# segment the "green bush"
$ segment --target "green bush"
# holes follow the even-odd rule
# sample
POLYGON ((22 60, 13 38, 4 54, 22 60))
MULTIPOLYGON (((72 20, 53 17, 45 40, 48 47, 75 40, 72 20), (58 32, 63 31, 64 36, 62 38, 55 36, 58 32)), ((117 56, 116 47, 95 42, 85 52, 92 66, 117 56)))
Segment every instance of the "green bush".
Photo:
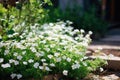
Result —
MULTIPOLYGON (((67 24, 72 22, 67 21, 67 23, 61 22, 45 24, 41 26, 38 24, 31 26, 25 28, 23 32, 19 37, 20 37, 20 40, 14 40, 16 39, 11 40, 3 41, 0 42, 0 72, 1 78, 4 77, 8 76, 7 78, 11 76, 12 79, 16 78, 18 79, 23 78, 21 79, 33 78, 42 79, 43 77, 44 76, 50 74, 62 74, 65 76, 72 78, 81 79, 85 77, 86 75, 92 71, 94 71, 101 66, 101 62, 104 62, 101 60, 97 60, 99 59, 93 60, 89 60, 85 55, 87 48, 88 45, 91 40, 90 37, 91 32, 89 32, 89 34, 84 35, 84 30, 80 30, 80 31, 77 29, 73 30, 73 28, 67 24)), ((14 28, 15 33, 11 35, 8 35, 9 38, 13 38, 17 36, 18 34, 14 28)))
POLYGON ((0 33, 4 38, 5 40, 8 39, 7 36, 8 34, 12 34, 15 32, 12 29, 17 26, 22 28, 19 28, 19 34, 21 34, 25 27, 32 25, 35 25, 37 23, 42 24, 46 22, 47 22, 48 12, 48 10, 44 9, 42 6, 43 4, 48 3, 50 6, 51 4, 50 0, 31 0, 25 3, 17 2, 16 1, 16 6, 13 7, 8 5, 8 8, 4 8, 2 4, 0 4, 0 29, 3 31, 0 33))

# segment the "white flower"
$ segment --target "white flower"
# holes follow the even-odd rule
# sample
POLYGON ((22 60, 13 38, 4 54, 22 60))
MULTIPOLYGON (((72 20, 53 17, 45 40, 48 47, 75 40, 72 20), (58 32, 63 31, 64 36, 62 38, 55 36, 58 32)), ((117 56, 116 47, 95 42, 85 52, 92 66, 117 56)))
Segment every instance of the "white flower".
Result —
POLYGON ((40 53, 36 52, 38 53, 35 54, 37 57, 44 56, 44 52, 40 53))
POLYGON ((6 68, 10 67, 12 66, 8 63, 4 64, 2 64, 1 67, 6 68))
POLYGON ((50 50, 50 48, 45 48, 45 49, 48 53, 50 50))
POLYGON ((83 65, 86 66, 87 66, 87 63, 83 62, 83 65))
POLYGON ((5 55, 9 54, 9 50, 5 50, 4 55, 5 55))
POLYGON ((20 63, 18 61, 14 61, 14 64, 17 65, 20 63))
POLYGON ((44 69, 43 66, 39 66, 39 69, 43 70, 44 69))
POLYGON ((16 56, 19 54, 15 52, 13 55, 16 56))
POLYGON ((9 63, 14 63, 16 61, 12 59, 11 60, 10 58, 9 63))
POLYGON ((10 75, 12 79, 13 79, 18 75, 14 73, 10 75))
POLYGON ((25 55, 26 51, 23 51, 22 54, 25 55))
POLYGON ((68 74, 68 70, 64 70, 63 73, 63 75, 67 76, 68 74))
POLYGON ((21 74, 17 74, 17 79, 23 78, 22 77, 22 75, 21 74))
POLYGON ((79 31, 82 33, 86 32, 82 29, 79 31))
POLYGON ((13 35, 8 35, 9 38, 13 37, 13 35))
POLYGON ((64 59, 66 59, 66 56, 61 57, 64 59))
POLYGON ((25 65, 29 64, 25 61, 23 61, 23 64, 25 65))
POLYGON ((77 29, 75 29, 74 32, 77 33, 80 31, 77 29))
POLYGON ((88 34, 91 35, 94 33, 91 31, 89 31, 88 34))
POLYGON ((16 46, 18 48, 22 50, 27 48, 20 43, 17 43, 16 46))
POLYGON ((54 56, 58 57, 60 54, 61 53, 54 53, 54 56))
POLYGON ((73 71, 75 69, 78 69, 80 66, 80 64, 76 63, 77 64, 73 64, 72 67, 73 71))
POLYGON ((33 68, 38 68, 39 64, 37 61, 36 64, 35 62, 33 66, 35 67, 33 68))
POLYGON ((103 72, 104 70, 104 69, 100 67, 100 72, 103 72))
POLYGON ((65 59, 69 62, 71 61, 71 58, 69 58, 65 59))
POLYGON ((34 54, 38 57, 40 57, 42 55, 39 53, 34 54))
POLYGON ((56 58, 57 63, 58 62, 62 61, 61 60, 60 56, 59 58, 56 58))
POLYGON ((50 27, 51 26, 55 25, 53 23, 49 23, 50 27))
POLYGON ((20 54, 18 57, 17 55, 17 59, 20 60, 23 58, 20 54))
POLYGON ((51 44, 50 47, 53 48, 55 47, 55 44, 51 44))
POLYGON ((51 59, 53 56, 54 55, 47 55, 49 56, 47 57, 51 59))
POLYGON ((89 58, 85 56, 83 59, 87 59, 89 58))
POLYGON ((5 60, 3 58, 0 58, 0 63, 1 63, 5 60))
POLYGON ((42 62, 45 62, 47 60, 45 59, 41 59, 42 62))
POLYGON ((29 59, 28 61, 29 63, 33 63, 35 61, 33 59, 29 59))
POLYGON ((32 52, 36 52, 38 51, 34 48, 36 47, 30 47, 30 49, 32 52))
POLYGON ((53 63, 50 64, 51 67, 55 67, 55 64, 53 63))
POLYGON ((46 66, 45 69, 47 71, 51 71, 49 67, 46 66))
POLYGON ((68 20, 67 19, 66 23, 71 24, 73 24, 73 22, 72 22, 68 20))

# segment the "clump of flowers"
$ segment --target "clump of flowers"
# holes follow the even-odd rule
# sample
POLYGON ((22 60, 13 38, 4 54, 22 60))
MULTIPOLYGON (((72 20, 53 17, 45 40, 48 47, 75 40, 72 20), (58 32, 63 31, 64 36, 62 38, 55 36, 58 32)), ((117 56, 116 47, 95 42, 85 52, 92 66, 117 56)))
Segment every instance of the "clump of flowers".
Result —
POLYGON ((4 77, 5 76, 11 77, 11 79, 31 78, 35 78, 42 79, 43 77, 44 76, 50 74, 63 74, 63 75, 68 77, 72 77, 76 79, 80 79, 84 77, 90 72, 96 70, 100 65, 101 61, 100 59, 92 60, 88 60, 88 56, 87 58, 85 55, 88 45, 90 42, 91 41, 90 36, 92 33, 93 32, 88 32, 88 34, 85 34, 84 30, 73 29, 70 25, 71 22, 67 21, 66 23, 61 21, 61 22, 45 24, 41 26, 37 24, 33 25, 35 26, 26 27, 23 32, 22 34, 18 35, 20 34, 15 30, 19 28, 14 28, 15 33, 11 35, 12 34, 8 35, 10 39, 5 41, 4 40, 0 42, 0 75, 4 77), (16 35, 17 36, 19 35, 19 39, 16 39, 16 35))

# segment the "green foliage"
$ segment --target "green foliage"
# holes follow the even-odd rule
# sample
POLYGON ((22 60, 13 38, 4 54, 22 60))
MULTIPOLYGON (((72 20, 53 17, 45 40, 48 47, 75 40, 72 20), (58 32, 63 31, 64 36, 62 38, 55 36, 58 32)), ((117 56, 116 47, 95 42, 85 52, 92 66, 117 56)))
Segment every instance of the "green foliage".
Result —
MULTIPOLYGON (((20 36, 21 32, 22 33, 25 27, 39 23, 39 24, 43 24, 43 23, 47 22, 48 12, 48 10, 47 10, 42 7, 43 3, 43 1, 41 0, 30 0, 30 2, 23 3, 21 2, 16 2, 16 6, 14 7, 8 6, 8 7, 6 10, 1 4, 0 7, 0 26, 3 32, 1 33, 5 40, 9 38, 7 36, 10 31, 14 31, 11 29, 14 29, 15 26, 21 27, 18 31, 20 36)), ((51 4, 49 0, 46 0, 45 3, 51 4)))
MULTIPOLYGON (((67 21, 67 23, 61 22, 45 24, 41 26, 38 24, 36 24, 32 26, 26 27, 23 32, 20 36, 20 40, 19 41, 14 39, 13 40, 1 41, 0 44, 0 73, 4 78, 6 75, 10 75, 8 77, 20 79, 20 78, 24 79, 31 78, 35 78, 42 80, 42 79, 45 75, 52 74, 61 74, 68 77, 77 79, 78 80, 83 78, 92 71, 94 71, 101 66, 101 63, 105 63, 102 61, 97 59, 93 60, 89 60, 85 55, 87 48, 87 47, 91 40, 90 38, 91 32, 85 35, 84 30, 80 30, 80 32, 78 29, 72 30, 74 29, 70 26, 71 22, 67 21), (1 73, 3 73, 4 71, 4 74, 1 73)), ((14 37, 18 34, 15 28, 15 33, 10 36, 9 34, 9 38, 13 38, 14 37)))

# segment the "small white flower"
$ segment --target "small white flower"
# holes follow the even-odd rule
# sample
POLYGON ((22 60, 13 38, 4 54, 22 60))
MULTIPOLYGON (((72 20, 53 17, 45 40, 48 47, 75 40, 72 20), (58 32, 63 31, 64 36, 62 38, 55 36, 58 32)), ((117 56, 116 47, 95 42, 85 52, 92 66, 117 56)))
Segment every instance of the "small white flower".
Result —
POLYGON ((89 31, 88 34, 91 35, 94 33, 91 31, 89 31))
POLYGON ((23 61, 23 64, 25 65, 29 64, 25 61, 23 61))
POLYGON ((22 54, 25 55, 26 51, 23 51, 22 54))
POLYGON ((80 66, 80 64, 76 63, 77 64, 73 64, 72 67, 73 71, 75 69, 78 69, 80 66))
POLYGON ((54 53, 54 56, 58 57, 60 54, 61 53, 54 53))
POLYGON ((36 53, 35 55, 38 57, 43 56, 44 56, 44 53, 36 53))
POLYGON ((38 51, 34 48, 36 47, 30 47, 30 49, 32 52, 36 52, 38 51))
POLYGON ((62 61, 61 60, 60 56, 59 58, 56 58, 57 63, 58 62, 62 61))
POLYGON ((50 48, 45 48, 48 53, 50 50, 50 48))
POLYGON ((85 56, 83 59, 87 59, 89 58, 85 56))
POLYGON ((14 64, 17 65, 20 63, 18 61, 14 61, 14 64))
POLYGON ((54 55, 48 55, 48 57, 50 60, 53 56, 54 55))
POLYGON ((61 57, 64 59, 66 59, 66 56, 61 57))
POLYGON ((43 66, 39 66, 39 69, 43 70, 44 69, 43 66))
POLYGON ((0 58, 0 63, 1 63, 5 60, 3 58, 0 58))
POLYGON ((47 71, 51 71, 49 67, 46 66, 45 69, 47 71))
POLYGON ((17 74, 17 79, 23 78, 22 77, 22 75, 21 74, 17 74))
POLYGON ((40 57, 42 55, 39 53, 34 54, 38 57, 40 57))
POLYGON ((39 64, 37 61, 36 64, 35 62, 33 66, 35 67, 33 68, 38 68, 39 64))
POLYGON ((1 67, 6 68, 10 67, 12 66, 8 63, 4 64, 2 64, 1 67))
POLYGON ((53 48, 55 47, 55 44, 51 44, 50 47, 53 48))
POLYGON ((8 35, 9 38, 12 38, 14 36, 12 35, 8 35))
POLYGON ((10 58, 9 63, 14 63, 16 61, 12 59, 11 60, 10 58))
POLYGON ((51 26, 55 25, 53 23, 49 23, 50 27, 51 26))
POLYGON ((83 65, 86 66, 87 66, 87 63, 83 62, 83 65))
POLYGON ((68 75, 68 71, 66 70, 64 70, 63 73, 63 75, 67 76, 68 75))
POLYGON ((20 54, 18 57, 17 55, 17 59, 20 60, 23 58, 20 54))
POLYGON ((86 32, 82 29, 79 31, 82 33, 86 32))
POLYGON ((77 33, 80 31, 77 29, 75 29, 74 32, 77 33))
POLYGON ((4 55, 5 55, 9 54, 9 50, 5 50, 4 55))
POLYGON ((41 59, 42 62, 45 62, 47 60, 45 59, 41 59))
POLYGON ((53 63, 50 64, 51 67, 55 67, 55 64, 53 63))
POLYGON ((71 61, 71 58, 69 58, 65 59, 69 62, 71 61))
POLYGON ((33 63, 35 61, 33 59, 29 59, 28 61, 29 63, 33 63))
POLYGON ((14 73, 10 75, 12 79, 13 79, 18 75, 14 73))
POLYGON ((19 54, 15 52, 13 55, 16 56, 19 54))
POLYGON ((100 72, 103 72, 104 70, 104 69, 100 67, 100 72))

